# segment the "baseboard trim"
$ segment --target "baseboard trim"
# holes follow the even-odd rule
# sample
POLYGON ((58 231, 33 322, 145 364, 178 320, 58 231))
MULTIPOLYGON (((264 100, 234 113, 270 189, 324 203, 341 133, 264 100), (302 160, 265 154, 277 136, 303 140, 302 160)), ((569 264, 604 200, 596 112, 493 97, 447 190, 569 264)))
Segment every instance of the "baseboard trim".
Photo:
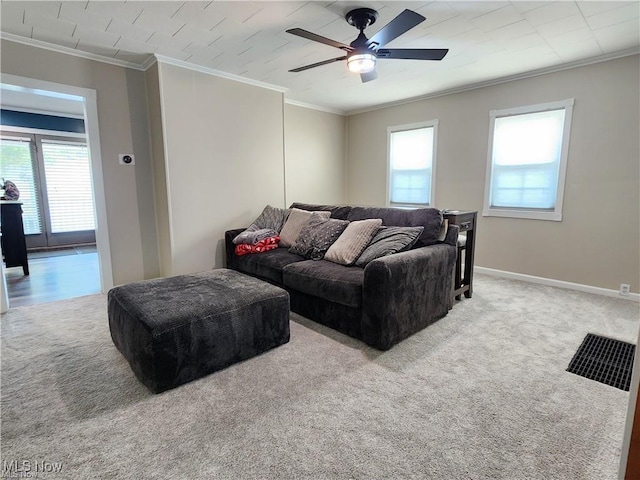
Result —
POLYGON ((473 272, 522 281, 550 286, 578 291, 606 296, 624 300, 628 300, 636 302, 640 302, 640 294, 635 293, 631 293, 627 296, 620 295, 618 291, 604 288, 552 279, 524 274, 476 266, 473 272))

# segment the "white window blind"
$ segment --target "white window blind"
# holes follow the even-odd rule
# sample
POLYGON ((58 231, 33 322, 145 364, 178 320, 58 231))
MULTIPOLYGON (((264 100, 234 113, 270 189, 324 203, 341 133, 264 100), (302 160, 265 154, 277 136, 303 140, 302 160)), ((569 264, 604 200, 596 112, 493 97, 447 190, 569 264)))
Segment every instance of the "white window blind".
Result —
POLYGON ((93 195, 88 150, 86 146, 81 144, 52 142, 42 140, 42 149, 47 189, 47 193, 51 224, 51 233, 57 233, 90 230, 95 230, 93 195))
POLYGON ((487 178, 487 192, 485 198, 485 215, 554 220, 561 220, 564 180, 568 147, 569 130, 573 100, 567 100, 562 102, 524 107, 496 112, 491 112, 491 126, 487 178))
POLYGON ((554 209, 556 200, 556 191, 562 146, 564 118, 565 113, 564 109, 510 117, 496 118, 494 135, 491 201, 491 207, 513 207, 543 209, 554 209))
POLYGON ((2 138, 0 142, 0 178, 14 182, 20 191, 19 201, 22 201, 23 221, 25 234, 39 234, 42 230, 40 213, 37 198, 38 193, 35 178, 34 163, 35 159, 33 143, 28 138, 22 139, 18 138, 14 139, 2 138))
POLYGON ((435 125, 416 128, 410 128, 396 127, 389 130, 389 203, 393 205, 429 205, 432 197, 432 182, 435 148, 435 125))

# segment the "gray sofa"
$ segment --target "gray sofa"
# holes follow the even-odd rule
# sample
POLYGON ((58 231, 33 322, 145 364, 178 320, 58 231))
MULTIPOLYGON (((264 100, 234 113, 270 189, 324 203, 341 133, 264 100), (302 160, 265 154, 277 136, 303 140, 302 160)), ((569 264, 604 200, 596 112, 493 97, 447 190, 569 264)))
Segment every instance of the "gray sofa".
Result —
POLYGON ((331 218, 352 221, 373 218, 382 219, 384 226, 425 226, 424 230, 412 249, 373 260, 364 268, 340 265, 326 260, 309 260, 291 253, 284 247, 262 253, 239 256, 235 256, 233 240, 243 229, 230 230, 225 233, 227 267, 248 274, 284 288, 289 292, 292 311, 358 339, 379 350, 387 349, 446 315, 453 304, 453 276, 456 260, 458 227, 450 225, 442 241, 442 213, 436 208, 410 209, 315 205, 295 203, 290 207, 311 211, 331 211, 331 218))

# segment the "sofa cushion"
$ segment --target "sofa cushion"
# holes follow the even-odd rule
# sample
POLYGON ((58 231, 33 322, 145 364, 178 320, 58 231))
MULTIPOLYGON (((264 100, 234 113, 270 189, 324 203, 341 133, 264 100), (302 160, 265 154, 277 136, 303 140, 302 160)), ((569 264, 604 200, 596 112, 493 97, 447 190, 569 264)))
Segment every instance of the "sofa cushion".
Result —
POLYGON ((424 229, 415 246, 420 247, 437 243, 440 236, 442 223, 443 219, 441 211, 435 208, 402 209, 398 208, 358 207, 353 207, 350 212, 347 219, 353 221, 374 218, 381 218, 383 226, 423 226, 424 229))
POLYGON ((275 282, 276 284, 283 285, 283 280, 282 270, 285 266, 292 263, 303 261, 302 257, 291 253, 285 248, 278 248, 276 249, 251 255, 236 256, 234 260, 234 265, 237 270, 242 272, 275 282))
POLYGON ((363 268, 374 259, 389 255, 410 249, 416 242, 424 227, 381 227, 355 263, 358 266, 363 268))
MULTIPOLYGON (((296 241, 301 231, 308 222, 314 212, 293 208, 280 232, 280 245, 283 247, 291 247, 296 241)), ((326 218, 329 218, 331 212, 315 212, 319 216, 326 218)))
POLYGON ((364 269, 355 266, 348 267, 324 260, 316 261, 309 260, 290 264, 283 268, 283 283, 285 287, 292 289, 349 307, 358 308, 362 305, 362 288, 364 276, 364 269))
POLYGON ((337 240, 327 251, 324 258, 335 263, 346 265, 352 265, 365 249, 377 232, 382 223, 382 219, 369 219, 365 220, 351 222, 337 240))
POLYGON ((346 220, 348 215, 352 208, 351 206, 335 205, 319 205, 293 202, 290 208, 295 208, 310 211, 329 211, 332 219, 334 218, 342 220, 346 220))
POLYGON ((290 252, 301 256, 308 259, 317 260, 322 259, 329 248, 341 235, 349 223, 344 220, 325 218, 318 215, 319 212, 314 212, 308 222, 301 231, 294 245, 290 248, 290 252))

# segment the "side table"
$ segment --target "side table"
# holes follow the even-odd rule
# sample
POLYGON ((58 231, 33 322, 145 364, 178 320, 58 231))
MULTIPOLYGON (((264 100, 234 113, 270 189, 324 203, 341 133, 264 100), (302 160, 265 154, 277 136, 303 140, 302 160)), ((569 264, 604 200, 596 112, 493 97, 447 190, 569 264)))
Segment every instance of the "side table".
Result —
POLYGON ((477 211, 460 211, 451 210, 442 212, 444 219, 448 220, 449 224, 458 226, 460 233, 466 233, 466 243, 458 243, 458 253, 456 265, 454 295, 457 300, 460 300, 463 292, 466 298, 472 298, 473 286, 474 256, 475 250, 475 236, 477 217, 477 211), (462 270, 462 255, 464 252, 464 273, 462 270))

